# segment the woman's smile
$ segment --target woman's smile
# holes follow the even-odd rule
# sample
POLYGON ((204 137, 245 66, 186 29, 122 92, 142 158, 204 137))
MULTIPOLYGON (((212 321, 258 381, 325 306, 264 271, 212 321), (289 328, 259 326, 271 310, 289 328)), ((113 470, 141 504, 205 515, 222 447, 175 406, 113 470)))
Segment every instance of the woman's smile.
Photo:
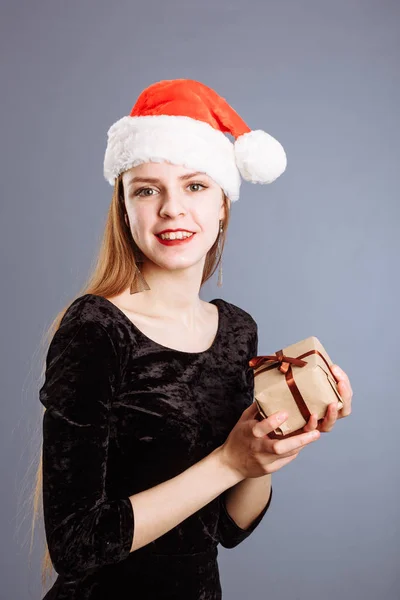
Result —
POLYGON ((196 234, 192 233, 189 237, 182 237, 181 239, 177 238, 173 239, 161 238, 160 235, 156 235, 156 237, 160 243, 164 245, 169 246, 181 245, 189 243, 196 234))

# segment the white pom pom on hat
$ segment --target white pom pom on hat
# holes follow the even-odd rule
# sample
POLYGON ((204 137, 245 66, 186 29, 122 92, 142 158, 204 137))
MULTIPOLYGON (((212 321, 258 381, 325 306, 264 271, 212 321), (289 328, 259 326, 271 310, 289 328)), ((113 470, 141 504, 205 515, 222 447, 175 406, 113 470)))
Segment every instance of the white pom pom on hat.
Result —
POLYGON ((109 128, 107 146, 104 159, 104 175, 108 182, 113 185, 117 176, 132 167, 145 162, 160 162, 165 161, 206 173, 218 183, 232 202, 238 200, 241 182, 240 174, 244 180, 254 183, 270 184, 286 170, 287 160, 283 147, 274 137, 262 130, 251 130, 231 106, 212 89, 199 82, 188 79, 162 80, 152 84, 141 93, 128 116, 124 116, 109 128), (224 133, 228 133, 236 140, 233 144, 224 133))
POLYGON ((262 130, 253 130, 238 137, 234 145, 237 166, 243 178, 248 182, 267 184, 271 183, 285 171, 287 162, 285 152, 282 146, 274 137, 262 130))

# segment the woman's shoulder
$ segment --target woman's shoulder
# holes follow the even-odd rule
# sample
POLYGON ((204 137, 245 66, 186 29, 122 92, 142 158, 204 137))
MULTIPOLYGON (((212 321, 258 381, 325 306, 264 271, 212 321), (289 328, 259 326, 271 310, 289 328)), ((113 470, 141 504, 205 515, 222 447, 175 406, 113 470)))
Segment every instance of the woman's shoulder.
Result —
POLYGON ((98 322, 100 325, 103 318, 104 320, 104 309, 101 303, 102 297, 87 293, 76 297, 67 307, 62 318, 60 325, 66 325, 70 323, 79 324, 83 325, 86 322, 98 322))
POLYGON ((128 355, 130 351, 138 346, 137 334, 135 329, 127 316, 113 303, 105 297, 90 293, 86 293, 77 297, 69 304, 62 317, 57 334, 70 338, 74 336, 81 329, 87 340, 102 338, 106 341, 108 346, 113 346, 115 353, 122 356, 128 355))
POLYGON ((121 312, 117 307, 104 297, 90 293, 86 293, 75 298, 69 305, 63 316, 59 326, 76 328, 86 324, 88 329, 95 329, 103 328, 111 337, 115 337, 115 325, 125 324, 126 318, 121 319, 121 312))
POLYGON ((101 297, 91 294, 83 294, 74 299, 67 307, 56 330, 52 340, 52 346, 59 346, 62 348, 72 342, 81 339, 84 345, 90 345, 102 342, 102 349, 105 346, 111 347, 115 353, 115 335, 113 335, 113 329, 110 325, 111 320, 107 310, 107 306, 103 305, 101 297))
POLYGON ((214 300, 221 304, 226 312, 231 318, 240 319, 250 326, 256 325, 256 321, 249 312, 235 304, 226 300, 221 298, 218 298, 214 300))
MULTIPOLYGON (((82 389, 88 389, 94 382, 106 377, 113 387, 119 379, 120 352, 100 318, 93 309, 91 295, 85 294, 72 301, 64 312, 63 316, 48 345, 45 362, 46 367, 45 380, 40 390, 40 400, 46 408, 50 405, 50 390, 56 390, 58 385, 65 391, 76 385, 80 385, 82 389)), ((52 402, 55 407, 53 397, 52 402)))

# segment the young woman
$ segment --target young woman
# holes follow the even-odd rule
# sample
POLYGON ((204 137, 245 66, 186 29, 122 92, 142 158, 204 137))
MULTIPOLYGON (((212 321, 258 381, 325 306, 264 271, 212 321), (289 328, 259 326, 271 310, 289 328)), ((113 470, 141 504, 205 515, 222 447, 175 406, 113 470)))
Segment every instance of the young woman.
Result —
POLYGON ((98 264, 85 290, 61 314, 47 353, 45 380, 39 395, 45 409, 43 420, 42 481, 45 530, 49 556, 58 577, 45 596, 46 600, 164 599, 215 600, 222 598, 216 547, 234 548, 249 536, 265 516, 272 498, 271 474, 295 459, 301 449, 332 428, 337 418, 350 413, 352 392, 346 373, 338 374, 339 390, 346 403, 339 416, 333 403, 321 424, 313 415, 302 433, 277 441, 267 436, 284 420, 278 413, 260 421, 253 398, 254 380, 248 361, 257 354, 257 324, 248 312, 220 298, 205 303, 199 297, 200 288, 220 264, 232 202, 239 198, 240 174, 251 182, 270 183, 284 171, 287 162, 282 146, 264 131, 251 131, 223 98, 203 84, 190 80, 159 81, 142 92, 130 114, 110 127, 103 171, 114 190, 98 264), (236 140, 234 144, 223 134, 228 131, 236 140))

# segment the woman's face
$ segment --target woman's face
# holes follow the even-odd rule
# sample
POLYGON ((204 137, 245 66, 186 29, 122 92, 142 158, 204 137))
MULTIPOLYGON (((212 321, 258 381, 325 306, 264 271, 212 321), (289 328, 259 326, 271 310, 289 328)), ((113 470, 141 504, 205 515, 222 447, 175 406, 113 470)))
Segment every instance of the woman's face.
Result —
POLYGON ((219 230, 219 220, 225 218, 225 208, 222 188, 204 173, 193 174, 196 170, 163 162, 161 163, 145 163, 132 168, 122 174, 126 210, 129 220, 129 225, 135 242, 146 257, 161 267, 171 269, 188 267, 204 259, 217 238, 219 230), (194 234, 187 243, 172 245, 162 244, 156 234, 166 229, 183 229, 194 234))

